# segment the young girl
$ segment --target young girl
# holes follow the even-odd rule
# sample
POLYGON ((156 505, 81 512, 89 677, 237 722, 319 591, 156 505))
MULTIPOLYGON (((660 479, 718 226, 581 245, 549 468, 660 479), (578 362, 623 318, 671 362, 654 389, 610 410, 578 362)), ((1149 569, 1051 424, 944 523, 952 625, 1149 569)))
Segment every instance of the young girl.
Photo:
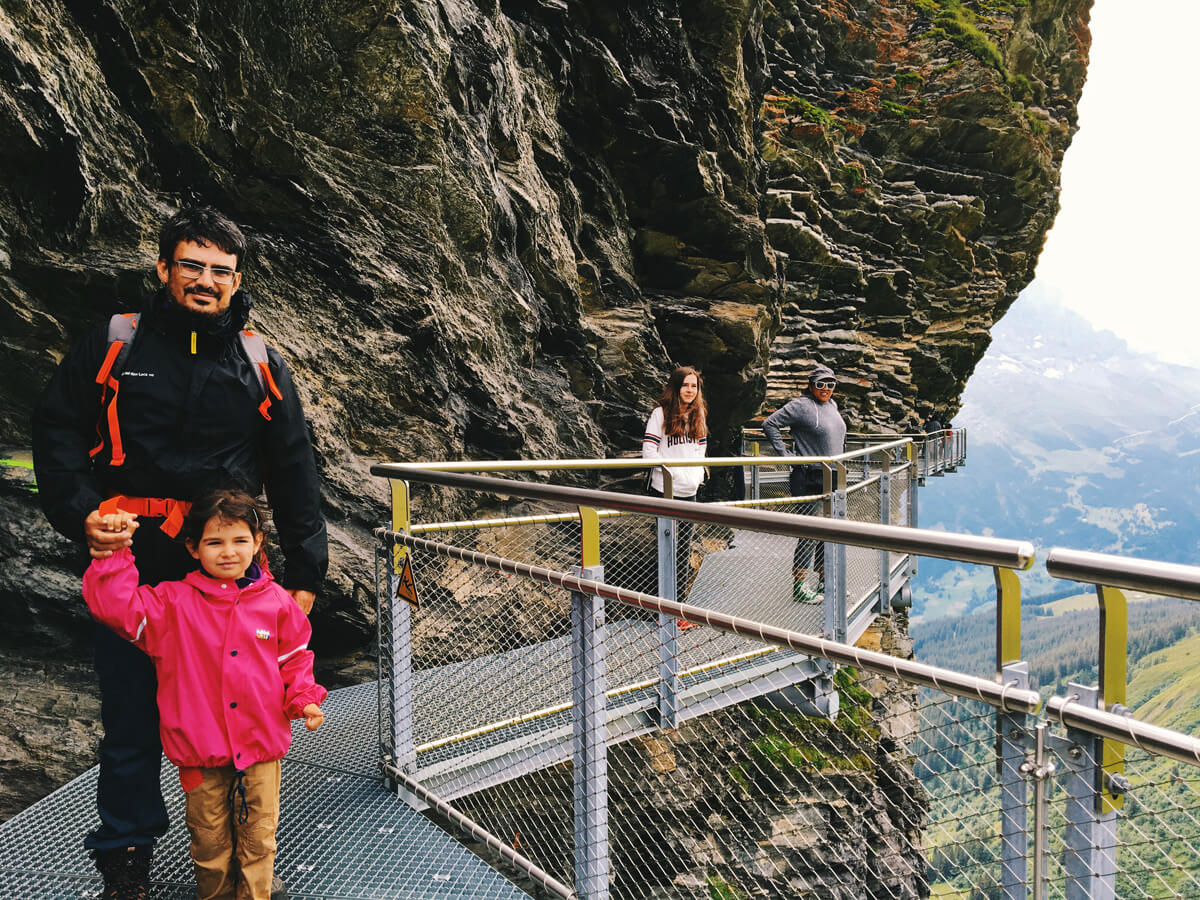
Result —
MULTIPOLYGON (((647 422, 643 439, 642 457, 662 461, 703 458, 706 452, 707 438, 706 404, 703 397, 700 375, 694 368, 685 366, 674 369, 647 422)), ((686 593, 691 570, 690 550, 694 523, 678 519, 677 537, 676 599, 682 599, 686 593)), ((705 475, 705 468, 700 466, 670 468, 674 500, 694 500, 705 475)), ((649 493, 663 497, 663 475, 661 467, 656 466, 650 473, 649 493)))
MULTIPOLYGON (((271 888, 279 807, 280 761, 291 744, 290 718, 303 718, 308 731, 320 727, 326 690, 313 680, 313 653, 307 649, 311 628, 303 611, 265 569, 263 518, 255 498, 239 491, 216 491, 191 506, 182 531, 186 547, 201 567, 182 580, 141 587, 130 549, 95 556, 84 577, 83 594, 94 617, 145 651, 155 663, 161 739, 165 755, 178 766, 186 800, 186 817, 199 899, 268 900, 271 888)), ((116 533, 137 528, 137 515, 119 512, 103 516, 103 527, 116 533)))

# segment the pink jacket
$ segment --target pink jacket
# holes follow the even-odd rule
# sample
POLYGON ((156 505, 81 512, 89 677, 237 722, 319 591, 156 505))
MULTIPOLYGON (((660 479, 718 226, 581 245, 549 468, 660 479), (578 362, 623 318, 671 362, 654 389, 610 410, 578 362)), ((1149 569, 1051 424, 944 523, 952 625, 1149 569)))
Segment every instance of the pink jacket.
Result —
POLYGON ((232 764, 243 770, 256 762, 281 759, 291 744, 290 718, 300 718, 307 703, 322 703, 328 692, 313 680, 313 654, 307 647, 312 628, 302 610, 268 573, 243 588, 195 570, 182 581, 167 581, 154 586, 139 586, 133 553, 125 548, 106 560, 93 560, 83 579, 83 594, 94 617, 150 654, 157 670, 161 741, 166 756, 178 766, 208 768, 232 764))

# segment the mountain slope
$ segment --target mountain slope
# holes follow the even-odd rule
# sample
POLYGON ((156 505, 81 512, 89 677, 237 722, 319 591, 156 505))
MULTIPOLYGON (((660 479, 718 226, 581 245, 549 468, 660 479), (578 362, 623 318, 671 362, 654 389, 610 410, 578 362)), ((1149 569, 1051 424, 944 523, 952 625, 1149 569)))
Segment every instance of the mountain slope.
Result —
MULTIPOLYGON (((1150 356, 1133 352, 1110 332, 1096 332, 1085 320, 1046 297, 1035 282, 996 328, 994 343, 972 375, 956 425, 968 428, 967 466, 945 479, 932 480, 921 496, 921 523, 927 527, 1033 540, 1041 551, 1055 545, 1186 563, 1200 559, 1200 371, 1163 363, 1150 356)), ((991 597, 991 573, 924 561, 914 593, 918 612, 928 617, 975 607, 991 597)), ((1048 576, 1040 566, 1021 578, 1029 590, 1052 590, 1048 576)))

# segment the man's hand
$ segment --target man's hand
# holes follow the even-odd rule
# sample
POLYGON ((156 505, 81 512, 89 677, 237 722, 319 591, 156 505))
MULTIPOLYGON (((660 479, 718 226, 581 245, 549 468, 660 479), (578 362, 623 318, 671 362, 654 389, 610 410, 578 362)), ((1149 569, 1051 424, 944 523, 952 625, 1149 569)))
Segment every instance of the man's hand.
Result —
POLYGON ((102 516, 98 509, 93 511, 86 517, 84 527, 86 540, 91 557, 95 559, 103 559, 111 557, 117 550, 131 546, 133 533, 138 526, 136 514, 121 512, 102 516))
POLYGON ((302 711, 305 721, 305 728, 310 731, 314 731, 320 727, 324 719, 324 715, 318 704, 310 703, 304 707, 302 711))
POLYGON ((310 613, 315 601, 315 594, 311 591, 300 589, 289 589, 288 592, 307 616, 310 613))

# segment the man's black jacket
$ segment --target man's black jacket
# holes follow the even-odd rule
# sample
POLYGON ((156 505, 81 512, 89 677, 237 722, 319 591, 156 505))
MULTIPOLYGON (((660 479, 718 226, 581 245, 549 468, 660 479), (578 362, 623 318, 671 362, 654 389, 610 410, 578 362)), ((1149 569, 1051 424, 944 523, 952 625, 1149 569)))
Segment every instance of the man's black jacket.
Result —
POLYGON ((228 316, 196 333, 196 353, 191 353, 192 331, 201 320, 187 317, 161 290, 149 298, 119 378, 118 418, 125 459, 121 466, 112 466, 112 445, 96 378, 108 350, 108 322, 100 324, 64 357, 34 411, 33 452, 40 502, 53 527, 70 539, 82 542, 84 518, 111 494, 192 501, 212 488, 239 488, 257 496, 265 485, 286 567, 278 579, 285 588, 318 591, 327 567, 327 531, 320 509, 319 485, 306 422, 291 376, 278 353, 269 349, 269 368, 282 399, 271 397, 268 420, 258 412, 265 393, 237 337, 248 316, 251 301, 245 291, 234 294, 228 316), (103 449, 93 458, 88 454, 103 436, 103 449))

